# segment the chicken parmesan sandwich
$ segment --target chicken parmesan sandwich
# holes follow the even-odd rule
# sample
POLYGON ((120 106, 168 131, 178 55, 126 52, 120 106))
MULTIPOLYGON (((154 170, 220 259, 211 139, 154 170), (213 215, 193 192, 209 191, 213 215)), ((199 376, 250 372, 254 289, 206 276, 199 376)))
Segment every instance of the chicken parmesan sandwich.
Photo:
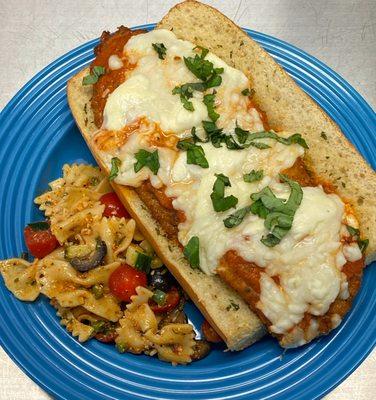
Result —
POLYGON ((239 350, 253 343, 267 331, 276 337, 282 347, 298 347, 337 327, 349 309, 360 287, 363 268, 375 255, 376 208, 375 203, 376 175, 341 132, 339 128, 261 47, 231 21, 215 9, 194 1, 187 1, 173 7, 152 32, 121 27, 114 33, 104 32, 96 48, 93 62, 68 82, 68 100, 75 120, 98 163, 109 175, 115 190, 163 261, 231 350, 239 350))

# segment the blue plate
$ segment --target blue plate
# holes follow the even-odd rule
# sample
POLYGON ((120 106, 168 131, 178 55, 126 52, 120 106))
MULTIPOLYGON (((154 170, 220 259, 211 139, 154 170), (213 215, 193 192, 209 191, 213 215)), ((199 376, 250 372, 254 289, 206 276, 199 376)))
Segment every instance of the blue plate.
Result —
MULTIPOLYGON (((44 297, 33 303, 23 303, 15 299, 1 283, 0 288, 0 309, 2 320, 0 325, 1 345, 16 363, 35 381, 54 397, 60 399, 233 399, 318 399, 338 384, 358 366, 376 344, 376 299, 372 282, 376 282, 376 268, 367 267, 364 282, 351 311, 339 328, 329 335, 301 348, 284 353, 273 339, 266 338, 240 353, 230 353, 215 349, 207 358, 187 366, 173 367, 154 358, 117 353, 114 347, 94 341, 81 345, 61 327, 53 309, 44 297)), ((97 40, 93 40, 58 59, 34 77, 11 101, 2 112, 0 118, 0 163, 1 167, 0 230, 0 259, 19 255, 24 249, 22 230, 25 224, 41 217, 32 199, 47 188, 47 182, 60 176, 62 164, 76 162, 94 163, 93 159, 76 127, 68 107, 65 89, 67 80, 91 61, 97 40)), ((258 42, 288 71, 296 81, 340 126, 345 134, 371 164, 375 167, 375 143, 376 119, 373 111, 356 91, 335 73, 319 61, 293 46, 269 36, 253 31, 245 30, 258 42)), ((202 318, 194 306, 190 306, 187 313, 198 328, 202 318)), ((155 25, 148 25, 142 28, 152 29, 155 25)))

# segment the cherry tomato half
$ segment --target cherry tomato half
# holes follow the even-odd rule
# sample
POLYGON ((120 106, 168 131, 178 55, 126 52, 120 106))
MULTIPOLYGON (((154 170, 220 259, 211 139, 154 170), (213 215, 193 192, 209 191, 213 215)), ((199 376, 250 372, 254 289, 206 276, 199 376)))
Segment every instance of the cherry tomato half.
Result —
POLYGON ((132 296, 136 294, 136 288, 139 286, 147 286, 147 276, 144 272, 136 270, 136 269, 126 264, 121 264, 117 269, 113 271, 109 278, 109 286, 111 293, 119 299, 123 301, 130 302, 132 296))
POLYGON ((176 307, 179 303, 180 299, 180 294, 176 287, 172 287, 168 293, 167 291, 166 297, 166 301, 163 305, 159 305, 153 301, 150 301, 150 306, 154 313, 162 313, 170 311, 176 307))
POLYGON ((207 341, 213 343, 218 343, 222 341, 221 337, 219 336, 209 323, 205 320, 202 325, 201 328, 201 330, 207 341))
POLYGON ((44 221, 43 222, 33 223, 25 227, 24 232, 24 236, 27 248, 32 255, 37 258, 41 259, 49 254, 58 246, 58 242, 56 238, 52 233, 48 223, 44 221))
POLYGON ((121 218, 122 217, 126 218, 130 218, 129 214, 119 199, 115 192, 111 192, 105 194, 101 196, 100 201, 101 203, 105 205, 105 208, 103 214, 105 217, 109 217, 113 216, 121 218))

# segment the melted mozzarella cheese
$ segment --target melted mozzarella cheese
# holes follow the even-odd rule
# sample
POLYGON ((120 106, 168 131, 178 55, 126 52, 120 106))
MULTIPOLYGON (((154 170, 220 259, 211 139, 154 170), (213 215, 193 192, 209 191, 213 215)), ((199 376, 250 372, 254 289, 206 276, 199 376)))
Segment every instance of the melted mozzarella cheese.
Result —
MULTIPOLYGON (((303 148, 296 144, 287 146, 270 139, 261 140, 271 148, 261 150, 253 147, 237 151, 229 150, 225 147, 216 148, 210 143, 200 143, 210 166, 205 168, 187 163, 187 153, 166 147, 158 147, 160 167, 156 176, 147 168, 142 168, 138 173, 134 173, 135 155, 141 148, 153 152, 156 147, 150 145, 150 127, 145 130, 141 129, 131 135, 125 145, 111 153, 101 153, 109 168, 113 155, 123 160, 115 182, 136 187, 149 178, 154 187, 166 187, 166 195, 173 198, 173 207, 184 212, 186 220, 179 225, 178 240, 185 246, 192 236, 198 236, 200 243, 200 267, 206 274, 214 274, 222 256, 229 250, 236 250, 243 259, 264 268, 260 281, 261 292, 258 307, 270 321, 272 331, 290 337, 289 346, 301 344, 317 334, 318 324, 314 318, 307 333, 294 326, 300 322, 306 312, 316 316, 324 315, 338 296, 344 299, 348 297, 347 280, 341 269, 347 260, 354 261, 362 257, 357 243, 343 246, 341 238, 348 235, 345 224, 357 227, 357 223, 351 214, 346 213, 342 201, 334 194, 326 194, 321 187, 304 187, 302 202, 295 215, 291 229, 278 246, 270 248, 261 243, 262 236, 268 233, 263 220, 252 214, 248 214, 239 226, 229 229, 224 226, 223 221, 234 209, 223 212, 215 212, 210 197, 216 174, 221 173, 229 177, 232 186, 225 189, 225 196, 232 195, 238 198, 237 210, 251 203, 250 194, 269 186, 278 198, 288 199, 290 191, 289 185, 279 182, 278 174, 293 165, 304 152, 303 148), (264 170, 263 180, 251 183, 244 182, 242 175, 253 170, 264 170), (273 276, 279 276, 280 286, 273 280, 273 276)), ((192 100, 195 110, 191 112, 184 109, 178 95, 172 95, 172 89, 177 85, 198 81, 185 65, 182 58, 195 55, 193 43, 180 40, 170 31, 156 30, 132 37, 125 47, 124 52, 131 62, 138 65, 128 74, 126 81, 110 94, 104 112, 104 128, 117 130, 141 117, 159 125, 163 132, 181 137, 186 136, 194 125, 200 133, 202 120, 208 120, 207 108, 202 103, 203 93, 195 92, 192 100), (159 59, 151 43, 164 43, 167 52, 164 60, 159 59)), ((205 57, 217 67, 224 67, 222 85, 216 89, 216 110, 221 115, 216 124, 232 135, 237 122, 242 127, 251 131, 262 131, 263 126, 258 112, 250 106, 249 99, 239 93, 250 84, 243 73, 228 66, 216 56, 210 53, 205 57)), ((278 132, 282 136, 288 136, 288 132, 278 132)))
MULTIPOLYGON (((118 130, 138 118, 143 116, 158 123, 163 131, 179 134, 189 131, 194 126, 201 126, 201 121, 209 119, 206 106, 202 102, 203 92, 194 91, 192 100, 194 112, 185 109, 182 105, 179 95, 173 95, 172 90, 177 86, 190 82, 200 82, 186 67, 183 57, 189 57, 198 54, 193 50, 195 46, 190 42, 177 39, 173 33, 167 30, 155 30, 144 34, 133 36, 125 46, 124 51, 126 57, 133 63, 138 65, 127 75, 127 80, 109 95, 104 111, 104 121, 103 128, 110 130, 118 130), (153 43, 163 43, 167 49, 165 59, 161 60, 152 46, 153 43)), ((237 114, 238 123, 245 129, 262 130, 262 123, 256 111, 248 112, 247 107, 249 100, 241 94, 242 90, 248 87, 249 83, 245 75, 241 72, 227 65, 215 55, 210 53, 205 57, 217 68, 224 68, 221 86, 217 88, 216 100, 217 104, 217 110, 221 116, 217 123, 219 127, 234 128, 237 114)))

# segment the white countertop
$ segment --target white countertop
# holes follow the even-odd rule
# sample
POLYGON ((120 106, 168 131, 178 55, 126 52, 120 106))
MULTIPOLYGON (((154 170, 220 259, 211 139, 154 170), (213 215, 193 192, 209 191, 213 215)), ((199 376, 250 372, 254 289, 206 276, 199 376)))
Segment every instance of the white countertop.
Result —
MULTIPOLYGON (((0 65, 0 109, 4 107, 20 87, 42 68, 64 53, 89 40, 99 36, 102 30, 115 30, 118 25, 133 26, 158 21, 178 1, 148 0, 109 0, 100 2, 92 0, 39 1, 35 0, 0 0, 0 46, 2 58, 0 65)), ((314 0, 310 1, 284 0, 230 0, 226 1, 205 1, 220 10, 238 24, 282 39, 314 55, 344 77, 368 102, 372 107, 376 108, 376 0, 314 0)), ((42 400, 51 398, 23 373, 0 348, 0 400, 42 400)), ((374 351, 351 376, 325 398, 329 400, 370 400, 375 398, 376 376, 376 352, 374 351)))

